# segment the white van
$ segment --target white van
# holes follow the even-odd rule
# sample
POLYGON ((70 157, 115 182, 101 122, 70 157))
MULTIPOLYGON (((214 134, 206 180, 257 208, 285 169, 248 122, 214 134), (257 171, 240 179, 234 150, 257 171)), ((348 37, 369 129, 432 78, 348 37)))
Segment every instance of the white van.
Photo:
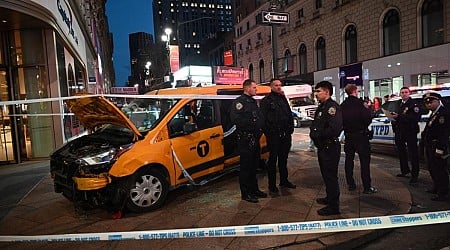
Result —
POLYGON ((313 121, 315 112, 317 108, 317 106, 312 98, 312 86, 308 84, 302 84, 300 85, 291 85, 282 87, 285 95, 289 102, 294 118, 294 127, 300 127, 303 125, 309 125, 313 121))

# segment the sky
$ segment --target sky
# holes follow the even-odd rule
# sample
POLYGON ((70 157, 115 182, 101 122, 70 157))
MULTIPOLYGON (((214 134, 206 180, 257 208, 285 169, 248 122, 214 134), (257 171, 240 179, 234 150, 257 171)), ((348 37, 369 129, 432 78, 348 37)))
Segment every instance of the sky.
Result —
POLYGON ((154 37, 153 27, 152 0, 132 0, 128 1, 118 0, 108 0, 106 4, 106 14, 108 18, 110 32, 113 32, 113 40, 114 44, 113 59, 116 79, 115 84, 116 87, 125 86, 129 75, 131 74, 130 65, 128 36, 130 33, 141 32, 151 33, 154 37))

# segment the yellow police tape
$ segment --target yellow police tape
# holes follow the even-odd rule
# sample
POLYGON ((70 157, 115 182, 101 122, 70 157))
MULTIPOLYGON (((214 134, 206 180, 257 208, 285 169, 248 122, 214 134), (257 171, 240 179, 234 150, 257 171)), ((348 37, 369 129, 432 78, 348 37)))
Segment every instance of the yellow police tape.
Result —
POLYGON ((124 240, 142 240, 165 239, 198 238, 228 237, 265 236, 322 233, 368 230, 415 226, 446 223, 450 223, 450 210, 444 211, 410 214, 373 217, 343 219, 303 222, 253 225, 197 228, 157 230, 122 232, 89 233, 49 235, 21 236, 16 235, 8 236, 0 236, 0 242, 61 242, 84 241, 101 241, 124 240))

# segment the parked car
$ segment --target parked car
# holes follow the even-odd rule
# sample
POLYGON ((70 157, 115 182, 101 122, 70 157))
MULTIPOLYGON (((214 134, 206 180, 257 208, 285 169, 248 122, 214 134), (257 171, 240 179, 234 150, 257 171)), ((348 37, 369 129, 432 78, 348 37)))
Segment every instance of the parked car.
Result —
MULTIPOLYGON (((374 133, 373 139, 371 140, 371 144, 375 146, 382 145, 386 147, 395 147, 395 140, 391 120, 386 116, 387 115, 380 110, 374 114, 375 115, 369 127, 374 133)), ((421 116, 420 123, 419 121, 420 132, 422 132, 431 113, 425 107, 422 100, 422 96, 428 89, 424 88, 418 93, 414 93, 410 95, 418 104, 420 108, 421 116)), ((382 105, 382 108, 388 112, 393 112, 399 109, 398 108, 400 97, 395 97, 382 105)), ((442 101, 445 106, 450 107, 450 90, 438 90, 439 94, 443 97, 442 101)), ((419 142, 420 140, 420 133, 418 133, 419 142)))
MULTIPOLYGON (((134 212, 143 212, 152 210, 162 206, 169 191, 183 185, 200 185, 234 169, 239 165, 239 157, 234 130, 229 118, 230 107, 233 100, 230 95, 236 96, 242 94, 242 85, 228 86, 191 87, 174 89, 163 89, 151 92, 149 98, 137 99, 124 106, 122 111, 106 98, 101 96, 92 96, 67 100, 68 107, 77 117, 83 126, 92 133, 78 138, 63 145, 51 154, 50 169, 55 191, 74 201, 84 201, 96 206, 107 205, 117 208, 125 207, 134 212)), ((260 140, 262 150, 261 159, 269 158, 264 136, 260 140)), ((270 87, 258 85, 257 94, 262 95, 270 93, 270 87)))

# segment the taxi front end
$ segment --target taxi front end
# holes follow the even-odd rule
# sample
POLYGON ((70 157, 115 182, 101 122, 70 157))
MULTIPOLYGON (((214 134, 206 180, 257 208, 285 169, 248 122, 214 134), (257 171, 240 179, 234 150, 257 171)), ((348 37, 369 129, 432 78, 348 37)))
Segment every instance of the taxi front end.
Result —
POLYGON ((86 201, 95 205, 103 205, 107 202, 120 195, 118 187, 110 184, 118 183, 118 179, 113 181, 113 177, 109 175, 109 171, 118 157, 133 146, 134 135, 130 132, 117 133, 113 136, 114 132, 118 132, 120 129, 114 126, 107 126, 98 132, 78 138, 64 145, 52 153, 50 160, 50 165, 51 175, 54 181, 54 192, 61 193, 72 201, 86 201))
POLYGON ((82 97, 66 101, 68 108, 73 112, 85 129, 92 132, 65 143, 50 155, 50 172, 53 179, 55 193, 61 193, 70 200, 77 202, 86 202, 94 206, 111 205, 113 209, 122 206, 127 196, 123 186, 127 175, 133 174, 132 170, 120 177, 115 177, 110 172, 121 155, 129 151, 140 141, 144 138, 140 132, 120 109, 103 97, 95 96, 91 97, 82 97))

